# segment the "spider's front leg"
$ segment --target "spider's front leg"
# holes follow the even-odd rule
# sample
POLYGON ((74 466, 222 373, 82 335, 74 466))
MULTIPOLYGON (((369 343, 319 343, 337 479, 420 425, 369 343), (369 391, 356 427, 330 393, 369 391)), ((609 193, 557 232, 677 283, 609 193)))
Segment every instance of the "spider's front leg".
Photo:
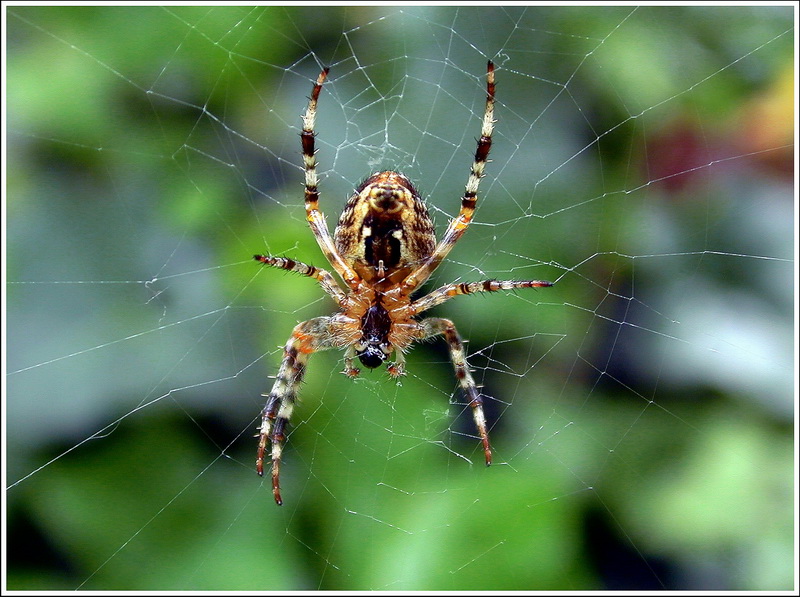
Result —
POLYGON ((438 335, 443 335, 448 343, 452 363, 454 367, 456 376, 473 412, 473 419, 481 439, 484 451, 486 466, 490 465, 492 461, 492 455, 486 425, 486 421, 482 407, 483 401, 472 376, 467 362, 463 343, 452 321, 442 318, 426 318, 419 323, 424 334, 423 339, 438 335))
POLYGON ((346 349, 344 358, 345 364, 345 369, 341 372, 351 379, 355 379, 360 373, 360 369, 354 366, 354 360, 356 356, 356 350, 354 345, 349 345, 346 349))
POLYGON ((282 505, 279 480, 283 446, 285 442, 287 426, 292 414, 299 386, 303 378, 308 357, 313 352, 331 347, 326 340, 330 321, 330 317, 318 317, 299 324, 295 327, 290 338, 284 348, 284 356, 274 384, 262 413, 262 422, 259 428, 259 443, 256 464, 258 475, 263 476, 263 465, 268 442, 271 444, 271 455, 272 467, 271 471, 273 495, 277 504, 282 505))

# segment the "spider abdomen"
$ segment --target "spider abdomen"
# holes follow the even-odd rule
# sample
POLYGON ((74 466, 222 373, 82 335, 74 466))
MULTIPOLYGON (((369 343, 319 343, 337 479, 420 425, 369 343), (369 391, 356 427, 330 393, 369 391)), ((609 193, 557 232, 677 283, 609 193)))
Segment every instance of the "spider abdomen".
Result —
POLYGON ((436 243, 434 227, 424 203, 410 180, 401 174, 390 170, 371 175, 356 188, 341 216, 335 232, 335 245, 343 259, 368 283, 389 285, 400 281, 413 269, 414 265, 432 253, 436 243))

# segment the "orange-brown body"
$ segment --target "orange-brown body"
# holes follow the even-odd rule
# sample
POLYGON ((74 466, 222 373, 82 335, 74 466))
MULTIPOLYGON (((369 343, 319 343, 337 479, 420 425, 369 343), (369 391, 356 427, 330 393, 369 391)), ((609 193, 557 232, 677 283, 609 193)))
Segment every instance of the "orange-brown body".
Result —
POLYGON ((488 60, 486 75, 486 104, 474 158, 457 217, 453 217, 438 243, 430 216, 420 196, 408 178, 394 171, 376 172, 359 185, 345 207, 332 237, 320 209, 314 128, 318 98, 329 71, 325 67, 317 77, 303 120, 301 140, 305 180, 305 216, 325 258, 344 283, 344 290, 329 271, 283 257, 254 255, 259 263, 314 278, 339 307, 334 315, 313 318, 296 325, 284 348, 284 357, 262 413, 256 469, 262 476, 267 447, 271 443, 272 485, 275 502, 282 505, 279 477, 286 431, 310 354, 335 347, 345 349, 345 373, 352 378, 360 373, 352 364, 356 356, 365 367, 377 368, 394 352, 396 361, 389 363, 386 371, 395 378, 404 374, 404 352, 415 341, 442 335, 447 342, 456 377, 473 415, 475 426, 481 439, 486 465, 491 464, 492 456, 480 392, 470 372, 463 343, 452 320, 436 317, 417 319, 417 315, 456 296, 483 292, 552 286, 550 282, 535 280, 485 281, 447 284, 412 302, 411 294, 422 286, 468 228, 475 212, 478 190, 492 143, 495 83, 494 64, 488 60))
MULTIPOLYGON (((343 260, 360 277, 359 291, 350 295, 342 312, 332 318, 331 324, 342 341, 342 346, 355 346, 356 354, 364 365, 371 368, 379 366, 394 350, 402 351, 420 336, 419 326, 413 319, 413 311, 410 306, 410 292, 403 292, 400 284, 415 268, 432 254, 436 245, 435 230, 426 207, 410 179, 391 170, 373 174, 357 187, 343 211, 334 234, 335 247, 343 260)), ((401 373, 399 367, 389 371, 401 373)), ((355 375, 357 371, 350 368, 350 373, 355 375)))

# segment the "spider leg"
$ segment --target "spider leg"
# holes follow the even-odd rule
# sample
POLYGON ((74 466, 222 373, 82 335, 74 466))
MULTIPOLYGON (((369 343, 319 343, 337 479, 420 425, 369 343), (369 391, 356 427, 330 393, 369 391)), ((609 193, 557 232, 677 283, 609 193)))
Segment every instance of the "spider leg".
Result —
POLYGON ((403 280, 402 285, 404 292, 409 293, 426 281, 440 263, 449 253, 471 223, 477 202, 478 189, 488 157, 492 143, 495 86, 494 65, 492 61, 488 61, 487 68, 487 94, 485 110, 481 128, 481 135, 477 142, 477 147, 470 173, 461 202, 461 208, 458 216, 451 221, 446 231, 433 252, 416 270, 412 272, 403 280))
POLYGON ((405 357, 403 353, 400 349, 396 348, 395 353, 395 361, 388 364, 387 371, 394 380, 406 375, 405 370, 405 357))
POLYGON ((412 314, 419 314, 456 296, 468 294, 525 288, 549 287, 554 286, 552 282, 537 280, 522 280, 508 281, 487 280, 478 282, 464 283, 456 283, 443 286, 418 299, 411 304, 412 314))
POLYGON ((315 134, 314 130, 318 100, 322 86, 330 69, 324 68, 319 75, 313 88, 303 120, 303 129, 301 135, 302 152, 305 172, 305 207, 307 215, 307 220, 320 248, 328 261, 334 269, 351 289, 357 288, 360 278, 341 256, 336 248, 326 223, 324 215, 320 210, 318 204, 319 199, 315 142, 315 134))
POLYGON ((357 352, 354 345, 348 345, 345 351, 344 359, 345 363, 345 368, 342 372, 347 376, 352 379, 357 377, 360 373, 360 369, 354 366, 354 359, 356 356, 357 352))
POLYGON ((266 255, 255 255, 254 259, 265 265, 295 272, 316 279, 327 294, 328 294, 341 306, 345 298, 345 294, 341 289, 335 279, 328 271, 311 266, 304 263, 281 257, 274 257, 266 255))
POLYGON ((486 425, 486 421, 482 406, 483 402, 469 368, 466 358, 463 343, 452 321, 442 318, 427 318, 419 322, 424 335, 422 339, 443 334, 449 346, 451 360, 455 370, 455 375, 472 409, 474 423, 481 438, 487 467, 491 464, 492 457, 486 425))
POLYGON ((299 324, 295 327, 290 338, 284 348, 284 356, 277 376, 262 413, 262 420, 259 430, 259 441, 256 464, 258 475, 263 476, 263 464, 268 443, 271 444, 271 455, 272 467, 271 471, 273 495, 277 504, 282 505, 279 480, 283 446, 285 442, 287 426, 292 415, 298 389, 304 375, 307 360, 311 353, 331 347, 324 339, 324 335, 329 326, 330 317, 318 317, 299 324))

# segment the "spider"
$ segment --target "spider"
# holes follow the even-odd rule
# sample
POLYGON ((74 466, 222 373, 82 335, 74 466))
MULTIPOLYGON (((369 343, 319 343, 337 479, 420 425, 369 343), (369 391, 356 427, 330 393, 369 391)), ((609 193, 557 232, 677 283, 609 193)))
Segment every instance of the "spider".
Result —
POLYGON ((395 359, 387 364, 387 373, 394 379, 405 374, 404 352, 415 342, 442 334, 447 342, 456 378, 469 403, 488 467, 493 460, 481 396, 466 359, 464 345, 452 320, 434 317, 418 320, 417 315, 458 295, 551 286, 551 282, 535 280, 485 281, 447 284, 416 300, 411 298, 453 248, 471 222, 476 205, 478 190, 492 142, 495 86, 494 63, 487 62, 487 94, 481 133, 458 216, 453 219, 437 244, 432 218, 410 179, 395 171, 373 173, 355 189, 340 217, 332 238, 320 209, 314 127, 319 96, 330 69, 324 68, 316 79, 303 120, 301 140, 305 177, 305 208, 308 223, 326 259, 345 284, 345 291, 329 271, 283 257, 256 254, 253 259, 265 265, 290 271, 315 279, 340 308, 334 315, 313 318, 297 324, 284 348, 282 363, 262 413, 256 467, 258 474, 263 476, 266 451, 271 444, 271 476, 274 501, 281 506, 280 469, 286 433, 309 356, 314 352, 335 348, 344 350, 345 374, 354 379, 361 371, 353 365, 356 357, 365 368, 376 369, 394 353, 395 359))

